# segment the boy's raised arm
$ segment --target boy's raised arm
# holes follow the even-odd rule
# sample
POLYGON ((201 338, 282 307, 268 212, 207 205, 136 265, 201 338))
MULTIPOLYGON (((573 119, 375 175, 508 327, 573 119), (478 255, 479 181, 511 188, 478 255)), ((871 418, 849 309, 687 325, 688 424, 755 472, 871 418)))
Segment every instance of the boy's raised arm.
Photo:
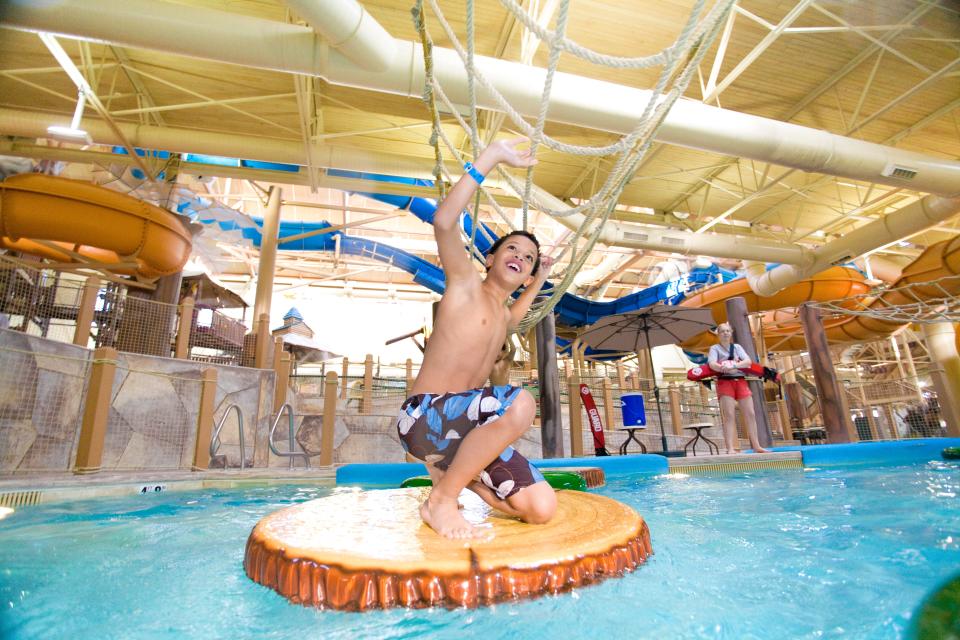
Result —
POLYGON ((540 261, 540 267, 533 281, 520 295, 510 308, 511 322, 511 328, 516 327, 520 323, 548 278, 554 262, 553 258, 549 256, 541 256, 540 261))
POLYGON ((527 150, 520 151, 515 148, 526 140, 521 138, 508 141, 496 141, 482 151, 473 165, 473 172, 464 173, 437 208, 433 223, 440 261, 445 272, 447 281, 478 276, 464 247, 459 228, 459 216, 479 187, 478 176, 482 180, 500 161, 514 167, 528 167, 536 163, 527 150))

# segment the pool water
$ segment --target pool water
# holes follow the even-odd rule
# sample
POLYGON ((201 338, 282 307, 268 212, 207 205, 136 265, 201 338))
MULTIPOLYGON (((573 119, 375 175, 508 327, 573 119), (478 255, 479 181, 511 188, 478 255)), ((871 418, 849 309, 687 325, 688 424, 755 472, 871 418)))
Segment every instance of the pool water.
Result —
POLYGON ((636 476, 612 480, 602 493, 633 505, 650 524, 655 555, 634 573, 565 594, 471 610, 391 610, 360 614, 309 609, 292 604, 244 576, 242 561, 247 534, 262 516, 291 504, 328 494, 328 489, 285 487, 148 495, 131 499, 91 501, 23 508, 0 522, 0 638, 73 638, 581 638, 901 638, 924 595, 960 569, 960 464, 932 462, 919 465, 745 473, 724 477, 636 476))

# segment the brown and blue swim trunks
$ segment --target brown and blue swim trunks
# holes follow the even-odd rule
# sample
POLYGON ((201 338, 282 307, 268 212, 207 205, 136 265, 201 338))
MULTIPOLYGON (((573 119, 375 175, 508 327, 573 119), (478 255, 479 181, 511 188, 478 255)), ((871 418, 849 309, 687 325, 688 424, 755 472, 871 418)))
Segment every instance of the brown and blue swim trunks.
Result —
MULTIPOLYGON (((401 443, 409 454, 444 471, 449 467, 463 439, 473 429, 495 421, 505 412, 520 393, 520 387, 504 385, 445 394, 420 394, 412 396, 403 403, 396 423, 401 443)), ((495 492, 500 499, 505 499, 523 488, 544 480, 543 475, 524 457, 511 447, 507 447, 500 456, 488 465, 480 475, 480 481, 495 492)))

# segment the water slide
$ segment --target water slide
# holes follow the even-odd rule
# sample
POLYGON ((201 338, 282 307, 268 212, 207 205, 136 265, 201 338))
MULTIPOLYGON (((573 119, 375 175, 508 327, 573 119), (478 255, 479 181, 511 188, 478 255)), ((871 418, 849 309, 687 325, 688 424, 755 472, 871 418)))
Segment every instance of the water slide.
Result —
POLYGON ((133 197, 83 181, 38 174, 19 174, 0 182, 0 246, 61 262, 81 261, 108 264, 112 271, 148 280, 179 272, 191 255, 192 237, 181 216, 133 197))
MULTIPOLYGON (((118 272, 150 279, 178 271, 190 256, 191 237, 178 216, 136 198, 84 182, 34 174, 12 176, 0 184, 0 246, 61 261, 84 259, 115 264, 118 272)), ((780 350, 803 350, 806 344, 794 309, 803 302, 835 300, 865 294, 870 290, 859 270, 836 266, 782 290, 774 296, 760 297, 752 292, 746 279, 714 267, 694 269, 681 279, 662 283, 610 302, 596 302, 566 292, 556 307, 558 325, 574 328, 590 324, 607 315, 631 311, 659 302, 711 308, 717 323, 726 320, 725 300, 738 295, 745 298, 750 312, 768 312, 765 335, 768 348, 780 350)), ((280 249, 288 250, 334 251, 338 236, 340 252, 386 262, 411 274, 416 282, 442 295, 445 287, 442 269, 412 254, 380 242, 336 232, 285 242, 282 238, 330 227, 328 222, 312 223, 281 221, 280 249)), ((891 289, 960 274, 960 237, 933 245, 905 269, 891 289)), ((825 320, 828 339, 837 343, 877 339, 895 332, 903 324, 865 316, 849 316, 825 320)), ((431 224, 437 204, 431 199, 359 192, 363 195, 409 211, 431 224)), ((202 209, 193 216, 200 221, 239 231, 255 245, 260 246, 259 227, 240 227, 236 222, 205 218, 202 209)), ((427 181, 336 170, 333 175, 428 186, 427 181)), ((872 303, 877 308, 916 301, 893 290, 872 303)), ((704 351, 715 339, 707 332, 682 344, 689 351, 704 351)), ((481 251, 488 249, 496 235, 485 225, 476 232, 475 241, 481 251)), ((243 160, 191 156, 191 161, 234 165, 243 160)), ((937 290, 918 288, 911 293, 927 299, 943 294, 937 290)), ((472 233, 470 216, 460 216, 465 234, 472 233)), ((952 295, 960 294, 960 278, 950 283, 952 295)), ((270 163, 270 170, 285 170, 287 166, 270 163)), ((192 203, 181 203, 180 212, 185 214, 192 203)))
MULTIPOLYGON (((759 297, 751 291, 745 278, 703 289, 679 303, 684 306, 711 308, 716 322, 726 321, 725 300, 735 296, 743 296, 750 312, 766 312, 764 336, 768 349, 781 351, 804 350, 806 344, 795 308, 806 300, 822 302, 864 295, 870 291, 860 271, 844 267, 833 267, 786 288, 771 297, 759 297)), ((949 295, 960 295, 960 278, 950 276, 960 275, 960 236, 930 246, 903 270, 899 279, 889 285, 889 289, 873 300, 860 299, 859 309, 865 307, 880 314, 888 307, 915 304, 949 295), (945 278, 936 286, 921 286, 945 278)), ((863 315, 845 315, 823 319, 828 341, 838 343, 870 341, 888 336, 905 325, 901 322, 863 315)), ((716 340, 710 333, 703 333, 682 344, 683 348, 695 351, 706 350, 716 340)), ((845 305, 852 309, 853 301, 845 305)))

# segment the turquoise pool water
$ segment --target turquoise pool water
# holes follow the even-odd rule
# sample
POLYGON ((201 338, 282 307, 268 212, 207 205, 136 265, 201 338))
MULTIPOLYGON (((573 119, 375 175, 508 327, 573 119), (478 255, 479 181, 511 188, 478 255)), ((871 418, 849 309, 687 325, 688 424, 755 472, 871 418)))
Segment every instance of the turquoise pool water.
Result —
POLYGON ((899 467, 818 469, 804 472, 759 472, 720 477, 635 476, 612 480, 602 493, 631 504, 649 521, 656 555, 633 574, 558 596, 473 610, 396 610, 358 614, 313 610, 290 604, 271 591, 247 580, 241 566, 247 533, 263 515, 293 503, 325 495, 325 490, 288 487, 150 495, 134 499, 93 501, 25 508, 0 522, 0 637, 13 639, 82 638, 592 638, 901 638, 923 596, 960 568, 960 465, 940 461, 899 467))

